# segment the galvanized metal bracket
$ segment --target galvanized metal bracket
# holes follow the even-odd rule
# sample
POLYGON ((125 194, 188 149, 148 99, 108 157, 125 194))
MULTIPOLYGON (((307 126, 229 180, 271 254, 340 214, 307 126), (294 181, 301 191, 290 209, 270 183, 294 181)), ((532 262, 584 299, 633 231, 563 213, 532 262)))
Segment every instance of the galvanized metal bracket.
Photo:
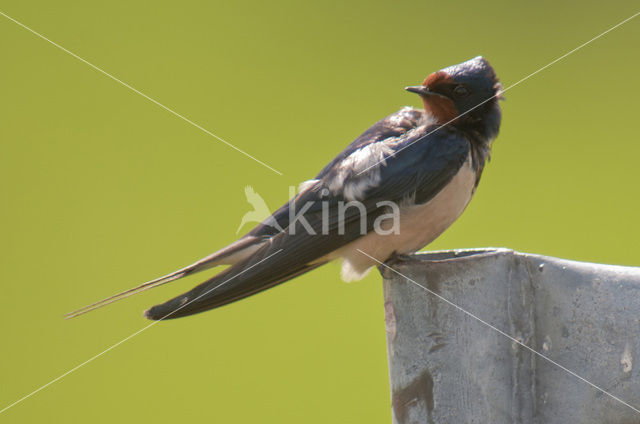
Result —
POLYGON ((379 267, 384 279, 386 322, 394 424, 417 423, 537 423, 541 424, 570 423, 640 423, 640 414, 561 368, 567 369, 630 405, 640 408, 640 364, 634 363, 640 352, 640 268, 584 263, 500 249, 476 249, 419 254, 388 264, 392 269, 379 267), (499 332, 514 338, 549 359, 542 358, 499 332), (432 294, 438 294, 467 313, 432 294))

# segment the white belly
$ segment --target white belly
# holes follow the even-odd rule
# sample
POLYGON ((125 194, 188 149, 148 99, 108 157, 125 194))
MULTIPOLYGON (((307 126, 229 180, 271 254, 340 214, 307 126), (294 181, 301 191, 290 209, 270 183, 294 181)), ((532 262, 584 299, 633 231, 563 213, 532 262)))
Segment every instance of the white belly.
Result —
POLYGON ((359 252, 361 250, 381 262, 388 260, 394 252, 400 254, 408 254, 418 251, 430 243, 451 225, 462 213, 473 195, 476 177, 469 157, 459 171, 448 185, 426 204, 409 206, 401 209, 399 221, 399 229, 398 233, 382 234, 372 232, 344 246, 331 254, 331 259, 343 258, 343 262, 341 276, 346 281, 351 281, 363 278, 372 266, 379 265, 376 261, 359 252))

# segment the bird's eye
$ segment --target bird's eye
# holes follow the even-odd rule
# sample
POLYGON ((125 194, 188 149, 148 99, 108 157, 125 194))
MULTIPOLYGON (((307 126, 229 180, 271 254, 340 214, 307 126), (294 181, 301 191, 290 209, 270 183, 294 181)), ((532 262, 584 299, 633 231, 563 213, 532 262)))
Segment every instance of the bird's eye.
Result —
POLYGON ((470 93, 469 92, 466 87, 465 87, 462 85, 458 85, 454 88, 453 93, 458 97, 464 97, 468 95, 470 93))

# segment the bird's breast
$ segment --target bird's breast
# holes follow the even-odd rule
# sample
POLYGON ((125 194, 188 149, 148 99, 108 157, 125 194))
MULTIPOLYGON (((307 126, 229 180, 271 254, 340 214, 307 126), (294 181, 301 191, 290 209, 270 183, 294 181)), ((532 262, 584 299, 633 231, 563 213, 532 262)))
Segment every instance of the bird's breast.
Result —
MULTIPOLYGON (((405 254, 416 252, 430 243, 449 227, 460 215, 464 211, 472 196, 475 188, 476 174, 469 156, 454 178, 435 196, 427 203, 401 206, 399 215, 397 219, 398 230, 388 234, 378 231, 373 231, 336 251, 334 257, 340 257, 344 259, 342 271, 343 278, 348 281, 361 278, 376 262, 360 252, 360 250, 382 262, 388 260, 394 253, 405 254)), ((391 218, 381 226, 383 230, 394 224, 391 218)))

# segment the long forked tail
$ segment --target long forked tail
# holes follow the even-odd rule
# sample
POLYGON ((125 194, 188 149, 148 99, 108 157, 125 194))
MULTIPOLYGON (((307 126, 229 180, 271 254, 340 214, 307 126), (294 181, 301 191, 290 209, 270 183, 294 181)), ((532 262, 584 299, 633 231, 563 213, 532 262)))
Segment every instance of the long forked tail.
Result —
POLYGON ((263 243, 263 239, 252 237, 246 237, 188 266, 166 275, 142 284, 80 308, 65 315, 64 319, 70 319, 120 300, 159 286, 203 270, 220 265, 233 264, 238 261, 244 259, 260 247, 263 243))
POLYGON ((150 289, 167 283, 183 277, 193 271, 187 267, 169 274, 147 282, 135 287, 116 294, 78 309, 64 315, 64 319, 70 319, 107 305, 117 301, 150 289))

